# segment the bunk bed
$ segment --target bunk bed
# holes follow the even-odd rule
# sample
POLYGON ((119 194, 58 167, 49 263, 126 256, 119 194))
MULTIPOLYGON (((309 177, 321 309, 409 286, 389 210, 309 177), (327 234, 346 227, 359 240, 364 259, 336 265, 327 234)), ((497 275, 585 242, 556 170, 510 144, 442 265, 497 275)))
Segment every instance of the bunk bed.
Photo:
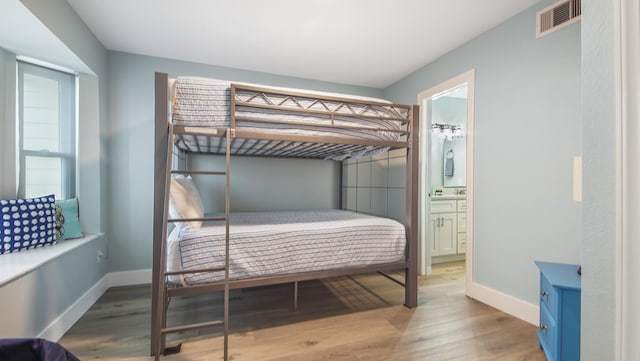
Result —
POLYGON ((378 272, 405 286, 405 306, 417 307, 417 264, 418 134, 419 118, 417 106, 396 104, 375 99, 261 86, 191 77, 169 78, 167 74, 155 73, 155 161, 151 354, 158 358, 165 350, 165 335, 173 332, 215 326, 224 327, 224 360, 228 359, 228 314, 229 290, 281 283, 294 283, 294 306, 297 299, 297 282, 360 273, 378 272), (258 156, 342 160, 381 153, 393 149, 405 149, 407 157, 406 198, 406 220, 404 226, 388 219, 339 210, 231 214, 231 156, 258 156), (197 191, 184 175, 224 176, 226 180, 225 213, 211 217, 203 215, 201 203, 195 212, 170 212, 171 191, 177 184, 174 175, 178 175, 187 192, 189 204, 199 204, 197 191), (170 297, 224 290, 224 320, 189 325, 166 327, 167 304, 170 297), (172 164, 174 148, 186 153, 208 153, 226 156, 226 169, 209 171, 180 169, 172 164), (302 260, 300 254, 321 244, 333 251, 313 262, 302 260), (404 283, 383 273, 404 268, 404 283), (279 243, 294 240, 284 258, 279 243), (328 246, 325 241, 330 238, 337 241, 328 246), (171 223, 178 226, 168 235, 171 223), (263 253, 271 256, 256 261, 263 253), (345 257, 333 257, 337 252, 345 257))

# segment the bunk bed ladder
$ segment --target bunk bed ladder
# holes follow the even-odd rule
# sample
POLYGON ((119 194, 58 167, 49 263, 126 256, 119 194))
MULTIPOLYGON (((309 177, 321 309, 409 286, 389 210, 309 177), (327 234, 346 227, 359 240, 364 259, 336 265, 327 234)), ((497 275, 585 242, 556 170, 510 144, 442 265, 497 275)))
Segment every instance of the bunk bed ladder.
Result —
POLYGON ((228 325, 229 313, 229 247, 230 201, 230 157, 231 131, 227 128, 226 135, 226 171, 206 171, 172 170, 172 161, 174 140, 177 130, 169 123, 168 130, 166 160, 166 169, 164 191, 164 206, 162 239, 166 240, 169 223, 178 222, 201 221, 225 221, 225 261, 223 267, 214 267, 182 270, 178 271, 166 271, 166 242, 161 242, 160 253, 160 263, 157 282, 158 282, 156 298, 156 321, 152 334, 152 353, 157 361, 161 356, 179 352, 182 344, 169 348, 166 347, 166 335, 170 333, 219 326, 223 327, 223 345, 224 361, 228 361, 228 337, 229 329, 228 325), (223 319, 184 325, 167 327, 167 316, 170 296, 168 290, 167 277, 194 273, 211 272, 221 272, 224 271, 223 319), (225 217, 179 218, 170 218, 168 213, 172 174, 224 175, 226 179, 225 212, 225 217))

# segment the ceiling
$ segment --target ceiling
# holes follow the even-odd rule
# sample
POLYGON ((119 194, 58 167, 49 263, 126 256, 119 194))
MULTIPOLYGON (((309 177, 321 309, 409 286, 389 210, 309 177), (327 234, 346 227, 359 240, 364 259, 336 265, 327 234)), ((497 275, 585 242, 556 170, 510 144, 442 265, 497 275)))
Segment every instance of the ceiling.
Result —
POLYGON ((537 0, 257 0, 67 0, 105 47, 112 50, 326 81, 382 88, 391 84, 534 4, 537 0))

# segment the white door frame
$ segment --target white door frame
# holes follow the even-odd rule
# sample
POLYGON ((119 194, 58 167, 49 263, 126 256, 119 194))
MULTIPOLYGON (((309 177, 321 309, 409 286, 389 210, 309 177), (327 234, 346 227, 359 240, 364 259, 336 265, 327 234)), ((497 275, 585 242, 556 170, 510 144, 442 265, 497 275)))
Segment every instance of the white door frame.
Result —
POLYGON ((637 286, 637 276, 640 271, 638 260, 640 256, 640 245, 637 240, 640 235, 640 224, 637 220, 640 215, 640 190, 638 186, 640 179, 640 170, 637 163, 640 158, 640 126, 638 122, 640 115, 640 106, 637 101, 640 94, 640 19, 640 6, 637 1, 621 0, 620 5, 621 26, 615 27, 621 32, 615 35, 619 38, 615 51, 621 59, 621 67, 619 77, 621 92, 620 112, 621 116, 617 142, 618 146, 617 155, 621 164, 621 189, 618 195, 621 201, 621 244, 617 257, 620 265, 617 274, 618 294, 616 298, 618 311, 616 319, 621 331, 616 358, 620 360, 634 360, 640 352, 640 345, 637 341, 640 336, 640 290, 637 286))
POLYGON ((425 116, 427 100, 435 95, 465 83, 468 87, 467 110, 466 153, 467 160, 466 179, 467 208, 466 241, 466 291, 468 295, 471 288, 473 263, 473 208, 474 131, 474 103, 475 81, 475 70, 472 69, 418 94, 417 101, 421 108, 420 115, 420 121, 421 133, 419 158, 420 162, 419 205, 419 274, 431 274, 431 248, 428 235, 430 230, 430 209, 428 179, 429 172, 430 136, 431 127, 425 116))

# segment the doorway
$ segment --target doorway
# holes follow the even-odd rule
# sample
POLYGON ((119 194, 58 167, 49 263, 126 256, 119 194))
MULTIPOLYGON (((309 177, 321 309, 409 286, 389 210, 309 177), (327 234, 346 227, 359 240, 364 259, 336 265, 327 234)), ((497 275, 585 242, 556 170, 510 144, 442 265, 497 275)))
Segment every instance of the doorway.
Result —
POLYGON ((419 272, 423 275, 430 275, 433 263, 464 260, 466 271, 465 285, 468 294, 472 280, 473 250, 473 175, 474 83, 475 73, 473 69, 418 94, 417 100, 420 107, 420 143, 419 226, 419 272))

